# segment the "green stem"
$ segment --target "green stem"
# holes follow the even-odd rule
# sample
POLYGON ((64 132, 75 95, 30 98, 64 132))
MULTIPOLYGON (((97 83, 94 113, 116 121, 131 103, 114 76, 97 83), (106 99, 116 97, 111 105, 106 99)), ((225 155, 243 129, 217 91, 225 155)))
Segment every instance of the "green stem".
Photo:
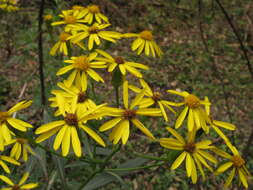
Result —
POLYGON ((151 165, 139 167, 129 168, 123 168, 109 169, 104 170, 106 171, 114 172, 127 171, 131 171, 143 169, 146 169, 154 167, 163 165, 164 163, 165 162, 162 162, 158 163, 151 165))
POLYGON ((119 106, 119 87, 114 86, 115 92, 116 104, 118 108, 119 106))
POLYGON ((99 169, 95 170, 88 178, 85 182, 81 184, 80 188, 78 188, 78 190, 82 190, 84 186, 85 187, 88 184, 91 179, 98 174, 104 171, 106 166, 111 158, 120 150, 121 146, 121 144, 116 148, 115 149, 110 155, 107 156, 107 157, 104 161, 102 165, 101 165, 99 169))

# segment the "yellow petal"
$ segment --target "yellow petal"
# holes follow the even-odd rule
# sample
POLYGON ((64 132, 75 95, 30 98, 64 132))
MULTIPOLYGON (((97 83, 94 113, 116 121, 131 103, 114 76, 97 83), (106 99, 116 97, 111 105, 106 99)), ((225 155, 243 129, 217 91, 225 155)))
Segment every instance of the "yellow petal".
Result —
POLYGON ((102 125, 99 129, 99 131, 103 132, 104 131, 108 130, 118 124, 122 119, 120 118, 116 118, 114 119, 113 119, 109 121, 108 121, 102 125))
POLYGON ((35 134, 40 134, 48 131, 53 129, 57 127, 65 124, 65 121, 61 120, 60 121, 56 121, 45 124, 39 127, 35 132, 35 134))
POLYGON ((131 120, 136 127, 140 130, 147 136, 151 138, 153 140, 155 140, 155 138, 151 132, 138 120, 137 119, 133 119, 131 120))
POLYGON ((0 179, 6 183, 11 186, 14 186, 14 183, 8 178, 6 176, 0 175, 0 179))
POLYGON ((59 131, 57 130, 59 130, 63 127, 59 126, 61 127, 57 127, 44 133, 37 138, 36 138, 35 142, 38 143, 39 143, 49 138, 53 135, 59 131))
POLYGON ((243 173, 239 167, 238 171, 240 180, 245 188, 248 188, 247 178, 246 177, 243 173))
POLYGON ((58 70, 59 71, 55 74, 58 76, 64 74, 74 68, 73 65, 69 65, 67 66, 66 66, 58 70))
POLYGON ((82 153, 80 140, 79 139, 77 132, 75 127, 71 127, 71 133, 72 145, 74 152, 77 157, 80 157, 82 153))
POLYGON ((177 132, 177 131, 169 127, 165 128, 175 137, 177 138, 175 139, 179 139, 177 140, 183 144, 185 144, 185 141, 183 137, 178 133, 177 132))
POLYGON ((29 174, 27 171, 22 177, 19 182, 18 184, 19 186, 24 184, 29 176, 29 174))
POLYGON ((128 82, 126 79, 123 83, 123 98, 124 106, 127 110, 128 106, 128 82))
POLYGON ((56 150, 60 147, 60 146, 62 142, 65 135, 65 132, 68 127, 67 125, 63 125, 65 126, 61 128, 61 129, 56 136, 53 147, 55 151, 56 150))
POLYGON ((19 130, 23 132, 27 131, 26 127, 19 125, 18 119, 12 118, 8 118, 7 121, 11 126, 18 130, 19 130))
POLYGON ((189 109, 188 120, 187 126, 189 131, 192 131, 194 127, 194 122, 193 113, 192 109, 189 109))
POLYGON ((126 144, 127 141, 129 137, 130 132, 129 125, 129 120, 125 120, 119 124, 123 126, 121 126, 123 129, 122 136, 121 140, 122 138, 122 143, 123 145, 126 144))
POLYGON ((26 184, 21 186, 22 189, 29 189, 27 190, 35 188, 39 185, 36 183, 37 184, 33 183, 29 183, 31 184, 26 184))
POLYGON ((197 180, 197 172, 195 163, 193 159, 192 160, 192 170, 191 177, 193 184, 196 184, 197 180))
POLYGON ((173 170, 179 167, 185 158, 187 154, 185 151, 181 153, 173 163, 171 167, 171 170, 173 170))
POLYGON ((220 127, 222 127, 229 130, 235 130, 236 128, 236 126, 232 124, 226 122, 218 121, 214 120, 213 123, 214 124, 220 127))
POLYGON ((231 184, 233 177, 234 179, 235 171, 237 169, 233 168, 228 177, 224 185, 226 187, 227 187, 231 184))
POLYGON ((10 173, 10 169, 9 168, 4 162, 0 160, 0 165, 3 169, 5 172, 9 174, 10 173))
POLYGON ((188 153, 187 152, 186 159, 186 166, 187 176, 190 177, 192 173, 193 168, 192 163, 193 162, 192 159, 191 155, 188 153))
POLYGON ((63 156, 67 156, 68 152, 69 154, 70 143, 71 131, 71 127, 67 127, 64 135, 62 141, 62 154, 63 156))
POLYGON ((226 162, 226 163, 220 166, 216 171, 218 173, 223 173, 224 172, 232 166, 234 164, 231 162, 226 162))
POLYGON ((90 136, 99 144, 104 147, 106 146, 102 138, 95 132, 91 129, 86 126, 82 125, 81 126, 81 127, 85 132, 89 134, 89 136, 90 136))
POLYGON ((183 110, 178 117, 176 121, 175 128, 179 128, 182 124, 188 112, 188 108, 189 109, 187 105, 183 110))

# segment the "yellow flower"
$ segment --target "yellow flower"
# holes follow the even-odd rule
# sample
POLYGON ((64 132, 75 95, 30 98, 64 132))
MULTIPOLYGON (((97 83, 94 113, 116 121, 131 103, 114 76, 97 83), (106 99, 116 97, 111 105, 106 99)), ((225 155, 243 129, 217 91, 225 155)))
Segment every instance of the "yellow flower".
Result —
POLYGON ((163 53, 159 46, 156 43, 153 38, 154 38, 152 32, 148 30, 145 30, 138 34, 132 33, 127 33, 122 35, 122 37, 126 37, 127 38, 132 37, 136 37, 138 38, 134 40, 132 44, 132 51, 136 51, 139 56, 143 51, 144 51, 147 56, 151 54, 152 54, 153 57, 159 56, 160 57, 163 53))
POLYGON ((142 89, 139 88, 133 85, 129 85, 129 88, 135 92, 138 93, 140 93, 144 88, 145 92, 145 96, 147 96, 147 98, 144 98, 140 101, 139 106, 141 108, 146 108, 155 104, 157 106, 159 106, 159 110, 160 109, 163 116, 166 122, 167 120, 168 122, 168 117, 165 110, 165 106, 167 108, 174 113, 176 113, 175 112, 171 106, 172 105, 174 105, 174 103, 162 99, 162 95, 161 93, 157 91, 153 91, 147 83, 142 79, 140 79, 140 84, 141 82, 142 89))
POLYGON ((27 180, 29 176, 29 174, 27 171, 22 177, 18 184, 14 184, 14 182, 7 177, 2 175, 0 175, 0 179, 4 182, 9 185, 9 187, 3 188, 0 189, 1 190, 24 190, 36 188, 38 185, 38 183, 33 183, 25 184, 25 183, 27 180))
POLYGON ((45 21, 49 21, 52 20, 53 16, 52 14, 46 14, 48 15, 44 15, 43 17, 45 21))
MULTIPOLYGON (((214 120, 212 116, 210 114, 210 105, 212 104, 206 104, 205 107, 205 109, 210 121, 209 125, 214 129, 219 136, 225 140, 225 142, 229 141, 229 140, 226 136, 219 128, 220 127, 230 130, 232 130, 232 131, 236 129, 236 126, 227 122, 220 121, 214 120)), ((209 101, 208 97, 205 97, 205 101, 208 102, 209 102, 209 101)))
POLYGON ((4 150, 4 144, 9 142, 14 134, 9 128, 11 127, 15 128, 15 129, 23 132, 27 131, 27 128, 32 128, 34 127, 30 124, 18 119, 12 117, 13 113, 14 113, 20 110, 24 109, 28 107, 32 104, 32 101, 21 101, 12 107, 7 111, 0 111, 0 132, 1 130, 0 137, 0 151, 4 150))
MULTIPOLYGON (((97 143, 104 147, 106 146, 103 140, 97 133, 87 126, 83 124, 86 123, 88 119, 92 119, 96 118, 96 114, 93 113, 105 105, 100 105, 93 109, 88 111, 84 110, 76 110, 77 105, 76 101, 73 101, 70 107, 69 112, 65 112, 65 110, 60 108, 62 112, 61 114, 64 116, 63 120, 54 121, 43 125, 36 129, 35 134, 41 135, 36 139, 37 144, 49 138, 57 133, 54 142, 53 146, 54 150, 58 150, 61 145, 62 149, 62 155, 65 156, 69 153, 70 145, 71 143, 74 152, 76 156, 80 157, 82 153, 80 138, 81 129, 94 139, 97 143)), ((60 106, 65 104, 63 101, 60 106)))
POLYGON ((205 179, 205 176, 202 165, 203 165, 211 171, 213 171, 206 161, 207 160, 211 161, 209 162, 217 163, 217 161, 212 155, 205 151, 203 150, 212 148, 214 147, 210 145, 213 143, 209 140, 205 140, 195 143, 195 137, 196 131, 195 129, 190 132, 188 132, 188 137, 187 141, 183 140, 185 139, 173 129, 167 126, 167 130, 176 138, 161 138, 160 141, 161 146, 162 146, 166 148, 176 150, 181 150, 183 151, 177 158, 173 163, 171 166, 172 171, 173 170, 179 167, 184 160, 185 160, 187 175, 189 178, 190 176, 194 185, 197 181, 197 173, 196 164, 203 178, 205 179))
POLYGON ((0 165, 6 173, 10 173, 10 169, 9 168, 5 163, 6 162, 16 165, 18 165, 19 167, 20 163, 19 162, 10 157, 2 155, 0 155, 0 165))
POLYGON ((126 75, 126 71, 130 72, 130 73, 139 78, 142 78, 142 74, 136 69, 142 69, 147 70, 149 69, 148 66, 139 63, 127 61, 122 58, 123 57, 118 56, 113 58, 113 57, 104 51, 100 50, 97 49, 96 51, 100 54, 104 56, 105 57, 100 57, 96 58, 96 60, 103 61, 107 63, 108 63, 108 72, 113 72, 116 68, 120 68, 119 69, 122 75, 126 75))
POLYGON ((201 105, 210 105, 210 102, 208 101, 203 101, 193 94, 189 94, 188 92, 184 91, 185 92, 180 92, 173 90, 168 90, 167 92, 181 96, 185 99, 183 100, 185 101, 178 103, 173 104, 176 106, 181 106, 185 105, 185 107, 178 117, 175 124, 175 128, 179 128, 182 124, 185 119, 185 118, 188 114, 188 124, 187 122, 188 130, 191 131, 192 131, 195 125, 197 128, 197 129, 201 128, 207 133, 209 132, 209 128, 206 123, 210 123, 210 119, 208 117, 206 112, 202 109, 201 105))
POLYGON ((17 0, 0 0, 0 9, 2 9, 8 12, 16 11, 20 9, 15 5, 17 4, 17 0))
POLYGON ((127 141, 129 137, 130 129, 130 122, 147 136, 154 140, 155 138, 149 130, 138 120, 137 116, 161 116, 161 113, 159 109, 153 108, 136 108, 136 106, 141 100, 144 95, 144 91, 138 94, 129 106, 128 97, 128 81, 124 81, 123 86, 123 96, 124 108, 105 108, 105 115, 111 116, 115 117, 115 118, 103 124, 99 129, 99 131, 105 131, 110 129, 113 128, 112 132, 110 133, 109 138, 114 144, 118 143, 120 139, 122 140, 122 144, 126 144, 127 141))
POLYGON ((117 32, 111 31, 105 31, 104 29, 111 25, 109 24, 100 24, 96 23, 91 26, 81 25, 83 26, 73 26, 72 30, 76 32, 70 37, 67 39, 71 39, 73 43, 77 43, 84 39, 89 38, 88 41, 88 48, 89 50, 93 49, 94 43, 94 42, 98 45, 102 44, 101 43, 100 38, 115 43, 117 39, 119 39, 121 38, 121 34, 117 32))
POLYGON ((93 52, 87 56, 83 55, 78 57, 71 57, 71 60, 66 60, 63 62, 69 63, 71 64, 60 69, 59 70, 56 75, 58 76, 64 74, 69 71, 72 70, 74 70, 69 76, 66 83, 64 83, 68 85, 66 86, 71 86, 72 83, 76 80, 81 80, 81 83, 85 89, 87 86, 87 75, 91 77, 93 79, 98 82, 104 82, 103 78, 101 78, 101 76, 94 71, 94 68, 106 68, 105 62, 99 61, 95 61, 95 59, 97 55, 97 53, 93 52))
MULTIPOLYGON (((52 103, 51 102, 51 107, 59 108, 59 94, 63 97, 64 97, 66 102, 70 103, 74 100, 77 101, 77 110, 81 109, 86 111, 92 109, 96 107, 96 104, 89 98, 88 93, 86 90, 87 88, 87 83, 84 84, 80 79, 77 79, 75 80, 76 84, 69 87, 67 85, 67 81, 61 82, 57 84, 62 90, 53 90, 52 93, 56 96, 49 99, 52 103)), ((55 114, 55 116, 59 116, 60 114, 60 110, 58 109, 55 114)))
POLYGON ((9 143, 5 144, 8 145, 15 143, 14 144, 11 150, 10 155, 11 157, 17 159, 15 160, 19 160, 22 153, 22 157, 25 162, 28 160, 28 153, 35 155, 34 151, 32 149, 29 144, 27 139, 23 138, 14 138, 16 139, 12 139, 9 143))
POLYGON ((104 22, 108 23, 109 22, 107 17, 100 12, 99 6, 95 5, 88 5, 87 8, 82 10, 83 14, 85 15, 84 20, 89 24, 93 23, 91 22, 96 22, 100 24, 101 24, 103 20, 104 22))
POLYGON ((245 160, 241 157, 238 151, 231 143, 227 142, 226 142, 230 150, 232 151, 233 155, 231 155, 219 149, 213 149, 213 151, 222 157, 228 159, 229 161, 225 163, 218 167, 218 168, 215 172, 216 175, 218 175, 224 172, 230 168, 232 167, 232 169, 225 183, 225 187, 228 187, 231 183, 233 179, 236 174, 238 175, 240 180, 245 188, 248 188, 247 177, 251 176, 245 165, 246 164, 245 160))
POLYGON ((51 25, 53 26, 65 24, 66 25, 73 25, 79 23, 85 23, 85 21, 83 19, 83 14, 77 11, 69 10, 63 10, 61 14, 59 16, 64 20, 55 22, 54 21, 51 25))

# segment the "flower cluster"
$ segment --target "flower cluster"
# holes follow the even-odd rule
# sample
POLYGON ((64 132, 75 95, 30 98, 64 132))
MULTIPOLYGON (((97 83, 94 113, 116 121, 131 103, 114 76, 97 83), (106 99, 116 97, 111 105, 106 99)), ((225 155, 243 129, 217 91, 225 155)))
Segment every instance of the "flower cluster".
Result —
POLYGON ((0 0, 0 9, 7 11, 7 12, 11 12, 19 10, 18 5, 17 7, 17 3, 18 1, 16 0, 0 0))

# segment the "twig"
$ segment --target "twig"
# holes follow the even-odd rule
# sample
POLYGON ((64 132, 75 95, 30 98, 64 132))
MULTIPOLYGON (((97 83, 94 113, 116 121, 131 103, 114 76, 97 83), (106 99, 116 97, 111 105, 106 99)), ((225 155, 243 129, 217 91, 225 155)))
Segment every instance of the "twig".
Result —
MULTIPOLYGON (((25 83, 22 88, 19 96, 18 97, 18 103, 20 101, 23 96, 24 93, 27 86, 27 83, 25 83)), ((16 111, 13 115, 13 119, 14 118, 16 117, 16 113, 17 113, 16 111)))
POLYGON ((228 14, 226 10, 223 6, 219 0, 215 0, 215 1, 218 5, 220 8, 226 19, 233 31, 240 45, 240 47, 243 53, 246 60, 246 62, 247 66, 253 80, 253 70, 248 56, 247 51, 245 47, 237 30, 233 22, 232 21, 232 20, 228 14))
MULTIPOLYGON (((229 102, 228 100, 229 96, 226 91, 224 81, 223 83, 223 78, 220 76, 222 76, 219 70, 216 65, 216 59, 212 61, 212 67, 216 78, 220 80, 223 94, 225 100, 225 104, 227 112, 227 113, 229 117, 230 122, 232 123, 232 115, 230 109, 229 102)), ((202 0, 198 0, 198 7, 199 21, 199 25, 200 35, 206 52, 211 56, 211 53, 209 49, 208 45, 204 36, 204 32, 202 24, 201 15, 202 17, 202 0)), ((234 132, 232 136, 233 144, 234 142, 234 132)), ((213 59, 213 56, 212 57, 213 59)))
POLYGON ((46 103, 45 87, 44 80, 44 76, 43 67, 44 63, 43 58, 43 32, 42 30, 43 20, 44 6, 45 0, 41 0, 40 5, 38 19, 38 47, 39 65, 39 73, 40 77, 41 95, 41 101, 42 105, 45 105, 46 103))

